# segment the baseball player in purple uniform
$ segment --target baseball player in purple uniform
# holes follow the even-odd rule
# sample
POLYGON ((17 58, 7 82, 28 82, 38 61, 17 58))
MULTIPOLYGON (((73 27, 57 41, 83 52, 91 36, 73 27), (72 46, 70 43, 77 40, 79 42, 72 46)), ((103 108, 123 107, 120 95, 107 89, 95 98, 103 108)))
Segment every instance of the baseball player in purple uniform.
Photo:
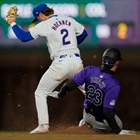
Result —
POLYGON ((80 51, 78 47, 78 44, 82 43, 87 36, 87 33, 83 25, 80 24, 76 21, 73 18, 61 15, 55 15, 53 9, 48 7, 46 4, 38 4, 33 10, 34 19, 33 22, 39 21, 37 22, 39 22, 36 26, 29 29, 29 31, 23 31, 17 24, 14 19, 9 19, 7 22, 12 28, 17 38, 23 42, 25 42, 42 37, 44 38, 48 47, 48 48, 52 62, 51 66, 49 68, 44 74, 40 80, 36 90, 35 93, 35 100, 38 116, 38 127, 29 133, 32 133, 30 134, 39 133, 45 133, 49 131, 49 119, 48 106, 46 100, 48 96, 56 97, 57 99, 57 92, 53 91, 58 85, 64 81, 64 80, 69 79, 74 75, 81 69, 83 68, 83 63, 80 56, 80 51))
POLYGON ((72 79, 65 83, 58 94, 59 99, 60 98, 67 94, 69 92, 74 89, 78 86, 83 85, 84 82, 85 84, 85 89, 86 93, 84 102, 84 106, 83 119, 80 121, 79 126, 83 125, 85 123, 89 124, 94 130, 112 130, 114 133, 119 134, 134 134, 134 132, 132 131, 126 130, 122 130, 122 122, 118 116, 117 116, 115 111, 115 107, 118 97, 120 90, 120 84, 119 82, 114 75, 117 68, 119 64, 122 59, 121 54, 119 50, 115 48, 109 48, 107 49, 106 49, 102 56, 102 65, 100 66, 87 66, 74 76, 73 75, 72 79))

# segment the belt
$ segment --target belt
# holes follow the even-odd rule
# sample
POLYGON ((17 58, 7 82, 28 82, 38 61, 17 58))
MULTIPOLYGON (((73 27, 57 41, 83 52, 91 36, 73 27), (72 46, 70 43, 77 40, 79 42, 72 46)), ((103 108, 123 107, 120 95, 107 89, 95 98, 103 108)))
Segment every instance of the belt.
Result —
MULTIPOLYGON (((68 56, 72 57, 74 55, 68 54, 63 54, 65 55, 60 55, 59 59, 60 58, 64 58, 68 56)), ((76 57, 80 57, 80 55, 76 53, 74 54, 76 57)))
POLYGON ((99 122, 103 122, 102 123, 104 122, 102 118, 96 117, 98 116, 93 115, 93 112, 89 110, 91 109, 86 109, 85 107, 85 112, 90 114, 95 117, 95 120, 99 122))

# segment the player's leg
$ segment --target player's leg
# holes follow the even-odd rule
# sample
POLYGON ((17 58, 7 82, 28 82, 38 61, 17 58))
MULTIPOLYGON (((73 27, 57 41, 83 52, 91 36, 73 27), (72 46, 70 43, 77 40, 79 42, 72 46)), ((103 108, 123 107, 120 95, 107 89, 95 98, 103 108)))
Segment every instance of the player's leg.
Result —
POLYGON ((36 106, 38 117, 38 122, 39 126, 37 128, 30 132, 31 134, 38 133, 44 133, 44 131, 47 132, 49 129, 49 116, 48 109, 47 98, 49 95, 50 97, 52 92, 52 98, 54 95, 54 94, 53 90, 61 83, 66 79, 66 75, 65 68, 66 70, 64 63, 59 63, 56 61, 54 61, 50 67, 44 74, 41 79, 35 92, 35 100, 36 106), (46 130, 45 130, 43 130, 43 127, 44 125, 46 130))
MULTIPOLYGON (((112 130, 106 120, 102 120, 102 122, 101 122, 97 120, 96 119, 93 115, 90 114, 85 112, 85 109, 83 112, 83 122, 84 120, 86 124, 87 122, 90 126, 91 125, 92 128, 96 130, 98 130, 104 132, 111 132, 112 130)), ((117 123, 120 128, 122 128, 122 122, 118 116, 116 114, 115 117, 117 123)))
MULTIPOLYGON (((79 72, 83 69, 83 65, 82 61, 80 57, 79 58, 75 57, 71 58, 68 59, 72 62, 69 62, 72 64, 69 65, 69 69, 73 69, 71 71, 70 77, 71 77, 79 72), (71 67, 72 66, 74 67, 71 67)), ((83 84, 83 85, 78 87, 79 90, 85 95, 86 94, 85 89, 85 84, 83 84)))
MULTIPOLYGON (((82 63, 81 64, 81 59, 79 58, 74 59, 74 57, 66 57, 68 58, 54 60, 50 67, 45 73, 42 77, 35 92, 35 98, 37 111, 38 115, 38 119, 39 127, 38 127, 34 130, 30 132, 33 133, 37 133, 35 132, 41 133, 42 130, 38 130, 40 129, 40 126, 47 125, 49 129, 49 120, 48 106, 46 100, 47 96, 50 96, 55 97, 57 93, 56 93, 52 91, 61 83, 69 77, 70 77, 75 74, 77 69, 79 68, 82 63), (38 132, 39 131, 41 132, 38 132)), ((46 130, 47 132, 48 130, 48 129, 46 130)))
POLYGON ((123 125, 121 120, 115 113, 115 118, 118 125, 122 130, 123 126, 123 125))
POLYGON ((84 108, 83 115, 83 121, 84 119, 85 123, 87 123, 93 128, 91 129, 100 130, 110 130, 110 128, 108 124, 103 121, 105 120, 100 121, 96 120, 96 118, 92 115, 90 113, 86 113, 85 109, 84 108))
MULTIPOLYGON (((79 63, 78 61, 77 64, 80 64, 76 70, 76 73, 75 74, 79 72, 83 69, 84 65, 83 67, 83 63, 81 63, 81 59, 79 63)), ((78 87, 78 88, 83 94, 84 96, 86 94, 85 89, 85 84, 83 84, 83 85, 78 87)))

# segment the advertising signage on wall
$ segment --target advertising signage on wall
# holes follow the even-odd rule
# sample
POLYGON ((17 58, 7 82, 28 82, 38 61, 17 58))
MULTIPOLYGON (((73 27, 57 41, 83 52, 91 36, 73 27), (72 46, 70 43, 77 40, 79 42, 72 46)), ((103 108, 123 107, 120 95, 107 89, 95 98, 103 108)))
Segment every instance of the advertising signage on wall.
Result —
MULTIPOLYGON (((54 1, 49 0, 46 2, 46 0, 41 2, 46 3, 48 6, 53 8, 56 14, 60 14, 70 16, 74 18, 80 22, 84 25, 88 32, 88 36, 83 45, 87 46, 92 47, 96 45, 116 45, 121 46, 140 45, 140 22, 139 15, 140 11, 138 5, 140 5, 140 0, 125 0, 121 1, 115 0, 86 0, 88 1, 80 0, 60 0, 58 3, 58 0, 52 0, 54 1)), ((9 26, 5 23, 4 18, 6 15, 7 11, 11 6, 15 5, 19 8, 18 13, 17 22, 23 29, 27 30, 31 27, 36 25, 31 23, 33 18, 32 11, 33 7, 40 2, 39 0, 34 1, 32 0, 25 0, 23 1, 13 0, 9 2, 9 0, 1 0, 0 3, 0 36, 1 40, 0 43, 0 47, 17 46, 21 46, 19 47, 26 46, 38 46, 40 43, 42 47, 46 43, 40 39, 37 41, 32 41, 28 43, 22 43, 18 40, 9 26)))

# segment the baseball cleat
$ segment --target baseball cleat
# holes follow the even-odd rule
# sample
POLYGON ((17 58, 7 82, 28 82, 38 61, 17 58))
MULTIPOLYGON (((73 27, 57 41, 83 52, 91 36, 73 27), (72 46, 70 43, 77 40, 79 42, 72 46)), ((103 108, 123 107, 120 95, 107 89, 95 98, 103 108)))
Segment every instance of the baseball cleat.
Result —
POLYGON ((40 134, 43 133, 41 134, 49 132, 49 125, 46 124, 42 124, 37 127, 37 128, 30 132, 30 134, 40 134))
POLYGON ((79 126, 80 127, 84 125, 85 123, 84 119, 80 120, 78 127, 79 126))

